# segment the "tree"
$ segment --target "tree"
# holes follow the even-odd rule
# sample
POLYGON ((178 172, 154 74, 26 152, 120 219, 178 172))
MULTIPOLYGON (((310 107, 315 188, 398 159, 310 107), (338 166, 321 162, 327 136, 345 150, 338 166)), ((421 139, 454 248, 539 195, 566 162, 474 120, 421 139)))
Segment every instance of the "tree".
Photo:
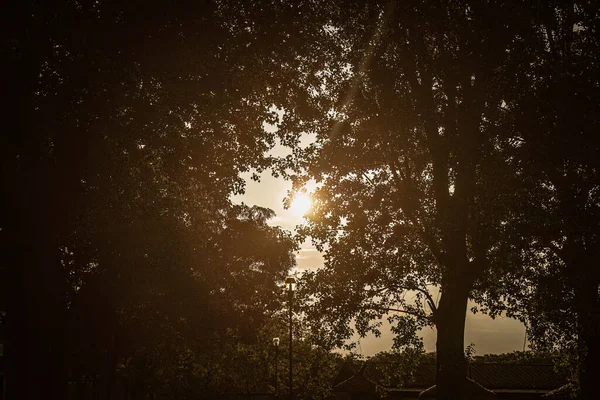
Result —
POLYGON ((600 145, 597 137, 598 119, 593 110, 599 105, 598 76, 598 53, 600 49, 596 31, 599 19, 598 5, 587 2, 541 2, 531 20, 532 29, 516 52, 512 69, 520 74, 507 74, 515 88, 506 99, 509 116, 506 127, 513 131, 519 143, 514 155, 522 178, 522 200, 513 220, 515 242, 522 250, 524 268, 505 276, 502 290, 513 299, 508 305, 528 322, 530 336, 536 345, 549 349, 559 346, 573 350, 573 364, 577 365, 582 399, 595 397, 594 378, 597 374, 596 360, 600 357, 599 298, 600 270, 598 266, 599 201, 598 156, 600 145))
MULTIPOLYGON (((511 6, 498 2, 474 3, 361 1, 334 8, 329 25, 316 28, 325 31, 329 52, 339 57, 319 66, 307 62, 308 75, 317 77, 316 82, 309 83, 304 102, 312 113, 286 103, 280 106, 286 111, 279 133, 291 143, 299 131, 315 133, 315 142, 306 148, 296 148, 296 162, 286 159, 281 168, 295 167, 294 188, 300 191, 309 180, 315 180, 314 209, 308 216, 308 225, 300 230, 300 239, 310 235, 319 249, 325 252, 325 268, 305 275, 304 284, 311 287, 314 305, 307 308, 321 329, 328 329, 342 341, 352 333, 349 325, 352 320, 361 334, 378 327, 375 323, 387 313, 403 313, 411 318, 392 316, 401 332, 405 323, 416 317, 414 324, 434 324, 437 328, 437 385, 441 398, 464 398, 461 390, 465 371, 463 335, 468 298, 478 291, 485 291, 489 272, 504 264, 505 231, 504 224, 509 215, 514 174, 508 156, 512 143, 499 132, 505 97, 502 70, 519 35, 529 25, 522 19, 512 17, 511 6), (434 286, 440 288, 439 303, 435 299, 434 286)), ((293 98, 299 105, 303 99, 293 98)))
MULTIPOLYGON (((293 368, 292 389, 288 384, 288 356, 289 346, 287 340, 283 340, 279 348, 278 370, 279 392, 281 396, 291 390, 298 399, 325 399, 329 397, 332 387, 332 383, 342 363, 342 357, 339 353, 333 352, 327 338, 315 336, 308 328, 302 314, 297 312, 302 307, 296 306, 293 321, 293 333, 292 354, 293 368)), ((270 337, 285 337, 289 327, 287 309, 275 316, 262 333, 264 338, 263 343, 267 342, 270 337)), ((300 302, 295 300, 296 305, 300 302)))
MULTIPOLYGON (((227 377, 225 368, 237 369, 235 357, 223 358, 226 349, 236 350, 255 344, 257 333, 281 307, 276 282, 282 280, 293 261, 291 253, 295 247, 290 236, 266 224, 270 212, 256 207, 235 206, 224 216, 223 227, 208 231, 206 226, 167 218, 155 227, 137 221, 133 226, 145 231, 147 237, 132 236, 133 241, 125 240, 128 250, 116 255, 107 254, 123 261, 115 273, 104 258, 92 262, 84 258, 78 266, 83 267, 74 278, 75 292, 71 297, 71 336, 69 349, 72 353, 71 366, 78 374, 78 381, 93 379, 109 391, 115 386, 116 378, 123 375, 132 382, 134 394, 141 398, 146 393, 170 392, 191 397, 199 393, 218 393, 219 389, 235 387, 219 382, 227 377), (173 241, 165 240, 165 236, 177 238, 173 241)), ((99 240, 92 240, 101 255, 111 249, 99 240)), ((73 253, 89 254, 75 247, 73 253)), ((158 216, 154 215, 153 225, 157 224, 158 216)))
POLYGON ((160 330, 193 336, 205 321, 217 331, 259 326, 273 306, 274 286, 292 264, 290 253, 295 246, 283 232, 265 225, 270 212, 256 208, 233 207, 228 196, 244 190, 240 172, 267 167, 269 161, 264 154, 274 143, 274 135, 264 132, 262 123, 273 119, 267 88, 274 72, 270 66, 275 39, 253 33, 250 20, 223 2, 192 2, 168 8, 139 2, 74 2, 65 0, 52 3, 12 2, 4 14, 3 53, 9 58, 4 78, 11 103, 8 109, 6 135, 2 135, 2 181, 8 195, 2 197, 2 283, 6 285, 1 309, 7 311, 10 398, 65 398, 67 369, 75 367, 66 354, 95 365, 82 371, 88 375, 102 369, 108 399, 120 358, 140 348, 123 348, 141 333, 155 334, 160 330), (243 319, 217 318, 235 312, 243 319), (197 319, 199 304, 206 306, 197 319), (240 283, 255 284, 251 290, 240 283), (66 338, 78 338, 68 344, 66 338))

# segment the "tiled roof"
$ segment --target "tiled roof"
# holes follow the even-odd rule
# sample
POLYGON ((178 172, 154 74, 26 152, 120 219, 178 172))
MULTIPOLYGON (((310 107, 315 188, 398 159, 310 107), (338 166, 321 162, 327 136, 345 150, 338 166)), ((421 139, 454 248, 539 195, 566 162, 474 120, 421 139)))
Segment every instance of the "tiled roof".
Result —
POLYGON ((554 389, 566 383, 566 380, 555 373, 552 365, 529 365, 507 364, 489 364, 484 363, 470 365, 469 370, 470 378, 489 389, 539 389, 549 390, 554 389))
POLYGON ((344 362, 341 367, 341 368, 336 376, 332 382, 332 386, 336 386, 342 382, 356 375, 356 371, 354 370, 349 362, 344 362))
POLYGON ((571 396, 575 389, 571 384, 566 384, 554 390, 553 390, 542 396, 542 398, 546 399, 559 400, 568 400, 572 398, 571 396))
MULTIPOLYGON (((489 363, 469 364, 468 377, 489 390, 550 390, 558 388, 566 383, 566 379, 555 373, 552 365, 532 365, 489 363)), ((389 388, 426 388, 435 384, 435 378, 436 364, 420 364, 410 375, 397 377, 387 382, 384 377, 393 365, 384 363, 376 363, 366 362, 360 371, 351 378, 347 378, 349 370, 345 370, 344 381, 350 384, 352 378, 360 376, 353 384, 361 386, 368 386, 367 382, 389 388)))
MULTIPOLYGON (((486 388, 480 384, 470 379, 465 379, 465 386, 469 398, 484 400, 485 399, 495 399, 497 398, 496 394, 492 391, 486 388)), ((435 385, 419 393, 419 399, 427 399, 431 398, 435 399, 437 396, 437 389, 435 385)))

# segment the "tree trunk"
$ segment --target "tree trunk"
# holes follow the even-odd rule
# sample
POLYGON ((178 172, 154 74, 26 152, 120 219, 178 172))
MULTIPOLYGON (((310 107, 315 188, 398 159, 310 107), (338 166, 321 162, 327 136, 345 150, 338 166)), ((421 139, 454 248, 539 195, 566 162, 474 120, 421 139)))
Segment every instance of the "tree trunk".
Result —
POLYGON ((4 347, 6 362, 6 375, 5 388, 7 400, 15 400, 26 398, 26 389, 28 385, 27 377, 29 376, 29 364, 28 362, 30 349, 28 345, 28 336, 31 332, 28 328, 28 318, 23 286, 24 280, 18 278, 25 272, 21 269, 12 264, 12 274, 3 276, 10 279, 9 296, 6 306, 7 315, 6 324, 7 335, 4 347))
POLYGON ((464 353, 464 334, 468 295, 469 291, 466 282, 453 282, 443 286, 435 320, 437 331, 437 356, 436 387, 437 399, 458 399, 462 400, 468 398, 465 392, 466 364, 464 353))
POLYGON ((578 323, 578 352, 579 364, 580 400, 591 400, 597 398, 596 382, 600 373, 600 369, 598 366, 598 360, 600 360, 600 305, 598 289, 598 284, 593 278, 587 279, 580 279, 586 277, 581 277, 575 288, 575 299, 578 323))
POLYGON ((106 379, 106 400, 112 400, 116 386, 116 371, 118 360, 119 331, 119 322, 117 312, 114 310, 113 315, 114 321, 112 322, 113 326, 112 335, 107 354, 106 379))
POLYGON ((81 372, 78 372, 74 380, 75 382, 75 400, 85 400, 86 392, 86 382, 85 378, 81 372))

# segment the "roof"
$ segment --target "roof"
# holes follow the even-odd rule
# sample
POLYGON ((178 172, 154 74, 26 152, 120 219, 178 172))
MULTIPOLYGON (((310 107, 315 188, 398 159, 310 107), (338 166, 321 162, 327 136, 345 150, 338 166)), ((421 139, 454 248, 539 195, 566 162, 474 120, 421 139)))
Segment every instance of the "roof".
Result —
POLYGON ((469 365, 469 377, 480 384, 489 389, 523 389, 552 390, 566 383, 566 379, 555 372, 552 365, 531 365, 482 363, 469 365))
MULTIPOLYGON (((520 390, 539 390, 544 392, 555 389, 566 383, 566 379, 555 372, 552 365, 535 365, 488 363, 477 363, 469 365, 467 376, 484 387, 491 390, 520 390)), ((435 384, 436 365, 429 363, 419 365, 414 371, 390 377, 390 370, 394 369, 394 364, 388 363, 365 362, 359 372, 350 376, 352 368, 342 366, 334 385, 342 391, 341 383, 345 383, 348 387, 352 384, 366 387, 368 381, 371 385, 384 387, 388 389, 409 388, 429 388, 435 384), (357 381, 350 381, 353 377, 357 377, 357 381)))
POLYGON ((575 389, 572 384, 566 384, 558 388, 549 392, 542 396, 544 399, 563 400, 567 400, 572 398, 571 396, 575 389))
MULTIPOLYGON (((465 378, 466 382, 466 389, 468 392, 469 398, 481 400, 485 400, 489 399, 492 400, 497 398, 495 393, 487 389, 480 384, 468 378, 465 378)), ((436 398, 436 386, 435 385, 418 394, 420 399, 436 398)))
POLYGON ((336 386, 342 382, 352 377, 356 374, 356 372, 353 368, 350 362, 344 362, 341 367, 336 376, 332 382, 332 386, 336 386))
POLYGON ((333 391, 338 392, 365 393, 369 393, 375 390, 377 385, 372 381, 361 374, 357 374, 340 383, 333 388, 333 391))

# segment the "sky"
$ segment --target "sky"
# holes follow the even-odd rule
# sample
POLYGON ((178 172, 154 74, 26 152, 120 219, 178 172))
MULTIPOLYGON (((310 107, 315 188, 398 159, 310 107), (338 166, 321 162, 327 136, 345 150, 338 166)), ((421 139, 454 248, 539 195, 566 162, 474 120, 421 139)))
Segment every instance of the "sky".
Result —
MULTIPOLYGON (((523 350, 525 339, 525 326, 518 321, 504 317, 499 317, 494 320, 485 315, 468 312, 466 321, 465 338, 465 346, 471 343, 475 344, 475 350, 477 355, 511 352, 517 350, 523 350)), ((281 178, 273 178, 268 171, 261 175, 260 182, 251 181, 250 174, 243 175, 247 183, 245 195, 233 196, 232 200, 237 203, 244 203, 251 206, 256 205, 269 208, 275 211, 276 217, 271 220, 269 224, 291 231, 303 221, 301 215, 297 210, 291 209, 287 210, 283 209, 283 200, 287 192, 291 187, 291 183, 281 178)), ((358 352, 366 356, 370 356, 382 351, 390 351, 394 337, 389 330, 389 326, 384 324, 381 337, 369 336, 360 340, 358 352)), ((297 271, 313 270, 323 266, 323 256, 308 242, 302 245, 297 255, 297 271)), ((434 351, 436 338, 435 329, 426 328, 421 333, 426 351, 434 351)), ((275 149, 274 155, 283 155, 286 151, 275 149)), ((468 304, 470 309, 473 304, 468 304)))

